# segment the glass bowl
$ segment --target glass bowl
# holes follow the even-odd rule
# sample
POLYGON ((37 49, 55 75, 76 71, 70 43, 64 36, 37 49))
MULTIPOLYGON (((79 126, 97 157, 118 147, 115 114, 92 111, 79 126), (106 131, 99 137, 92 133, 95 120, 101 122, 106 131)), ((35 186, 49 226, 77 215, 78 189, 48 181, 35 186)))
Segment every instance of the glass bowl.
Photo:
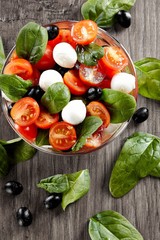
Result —
MULTIPOLYGON (((89 148, 87 149, 83 148, 80 150, 76 152, 68 151, 57 151, 53 149, 51 145, 47 145, 39 146, 34 142, 30 141, 24 137, 21 133, 18 132, 12 119, 9 114, 8 109, 8 108, 11 103, 4 98, 2 92, 2 108, 5 116, 8 122, 15 132, 25 141, 33 147, 42 152, 49 154, 65 156, 72 156, 84 154, 95 151, 107 145, 108 144, 121 134, 125 129, 128 126, 130 119, 128 121, 118 124, 110 124, 105 130, 103 134, 103 139, 102 143, 99 147, 95 148, 89 148)), ((125 72, 130 73, 134 76, 135 76, 136 82, 136 88, 132 91, 134 91, 133 95, 137 98, 137 84, 136 73, 133 62, 132 61, 129 55, 123 46, 112 36, 102 29, 100 27, 98 30, 97 40, 96 41, 98 45, 103 46, 108 45, 112 45, 117 46, 123 50, 128 59, 128 65, 121 71, 125 72)), ((45 26, 45 27, 49 25, 56 25, 61 29, 71 29, 73 25, 76 21, 63 21, 61 22, 56 22, 46 25, 45 26)), ((15 49, 15 45, 8 55, 3 68, 2 72, 2 74, 6 65, 9 61, 12 54, 15 49)))

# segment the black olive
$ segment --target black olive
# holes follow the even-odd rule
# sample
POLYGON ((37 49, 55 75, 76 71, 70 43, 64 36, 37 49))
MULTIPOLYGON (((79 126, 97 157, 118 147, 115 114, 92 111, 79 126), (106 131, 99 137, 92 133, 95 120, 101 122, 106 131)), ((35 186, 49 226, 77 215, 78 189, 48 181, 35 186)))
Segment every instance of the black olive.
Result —
POLYGON ((32 214, 28 208, 26 207, 20 207, 16 213, 16 217, 19 225, 22 226, 29 226, 32 222, 32 214))
POLYGON ((55 25, 51 25, 46 27, 48 34, 48 40, 52 40, 56 38, 57 37, 59 33, 59 30, 58 26, 55 25))
POLYGON ((131 24, 131 14, 128 12, 124 10, 121 10, 117 13, 116 13, 115 17, 117 22, 121 27, 128 28, 131 24))
POLYGON ((54 193, 50 195, 44 200, 44 202, 45 208, 50 209, 56 208, 61 202, 62 200, 62 194, 58 193, 54 193))
POLYGON ((44 92, 40 87, 41 86, 35 86, 31 88, 30 88, 24 96, 25 97, 31 97, 34 98, 38 103, 40 101, 42 96, 43 96, 44 92))
POLYGON ((142 107, 140 108, 136 111, 132 117, 132 118, 135 124, 136 122, 136 124, 144 122, 146 119, 147 121, 147 119, 149 115, 149 111, 146 107, 142 107))
POLYGON ((16 195, 20 194, 23 190, 23 188, 22 184, 16 181, 8 181, 5 185, 5 191, 10 194, 15 195, 16 195))
POLYGON ((89 88, 86 94, 87 101, 88 100, 92 101, 93 100, 97 100, 101 97, 102 93, 102 89, 98 87, 99 88, 94 87, 90 87, 92 88, 89 88))
POLYGON ((68 72, 69 69, 67 68, 62 67, 57 64, 55 64, 54 69, 54 70, 58 71, 61 75, 63 77, 66 72, 68 72))

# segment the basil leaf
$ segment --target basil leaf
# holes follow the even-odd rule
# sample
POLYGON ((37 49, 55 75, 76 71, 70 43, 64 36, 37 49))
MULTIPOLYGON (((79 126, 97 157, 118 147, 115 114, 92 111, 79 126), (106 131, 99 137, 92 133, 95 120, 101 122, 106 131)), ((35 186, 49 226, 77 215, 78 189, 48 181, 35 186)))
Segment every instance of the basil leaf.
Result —
POLYGON ((63 210, 71 203, 72 203, 76 201, 82 197, 89 191, 90 185, 90 177, 88 169, 87 169, 74 173, 70 174, 66 174, 67 177, 69 182, 70 187, 68 191, 64 192, 62 198, 62 206, 63 210))
POLYGON ((160 162, 150 173, 149 175, 154 177, 158 177, 159 179, 160 175, 160 162))
POLYGON ((135 111, 136 109, 136 101, 134 97, 132 95, 122 92, 106 88, 102 90, 102 93, 101 100, 104 101, 110 113, 111 117, 111 123, 121 123, 126 121, 130 119, 135 111))
POLYGON ((87 138, 91 136, 102 124, 103 123, 101 119, 99 117, 93 116, 88 116, 88 118, 87 116, 83 122, 82 121, 80 136, 77 141, 75 145, 72 147, 72 151, 77 151, 82 148, 85 143, 87 138))
POLYGON ((70 92, 68 88, 64 83, 58 82, 56 83, 55 83, 50 86, 42 97, 41 100, 42 105, 47 108, 49 112, 53 114, 56 113, 60 112, 67 104, 70 100, 71 96, 70 92))
POLYGON ((24 80, 18 76, 14 75, 12 75, 0 74, 0 89, 5 93, 8 98, 15 102, 22 98, 28 90, 32 85, 32 82, 28 80, 24 80))
POLYGON ((135 64, 138 80, 138 90, 139 94, 143 96, 151 99, 160 100, 160 77, 159 79, 160 73, 160 60, 155 58, 145 58, 143 59, 138 61, 133 64, 135 64))
POLYGON ((0 38, 0 73, 1 73, 3 66, 5 62, 5 56, 3 44, 1 36, 0 38))
POLYGON ((150 175, 152 171, 160 162, 160 138, 153 135, 141 132, 139 132, 130 136, 125 143, 116 162, 111 175, 109 184, 109 188, 112 196, 117 197, 121 197, 130 191, 137 184, 140 179, 150 175))
POLYGON ((9 158, 6 151, 4 147, 0 144, 0 177, 3 177, 7 175, 9 171, 10 166, 9 165, 9 158))
POLYGON ((45 190, 50 193, 61 193, 68 190, 69 188, 69 182, 67 176, 64 174, 57 174, 57 175, 46 178, 41 180, 37 185, 39 187, 45 190))
POLYGON ((92 240, 120 240, 124 239, 129 240, 143 240, 142 236, 130 222, 123 216, 119 213, 111 210, 106 210, 108 211, 104 211, 97 214, 91 218, 90 217, 89 228, 89 234, 92 240))
POLYGON ((122 10, 129 11, 134 4, 135 4, 136 0, 100 0, 102 1, 96 0, 88 0, 82 5, 81 9, 81 13, 84 19, 89 19, 95 21, 99 27, 105 28, 110 27, 114 24, 115 20, 115 15, 118 11, 122 10))
POLYGON ((92 43, 90 44, 85 46, 81 45, 78 45, 76 48, 77 55, 78 59, 79 62, 88 66, 92 66, 97 65, 98 60, 104 56, 104 48, 94 43, 92 43))
POLYGON ((43 55, 47 46, 48 36, 46 28, 43 27, 34 22, 30 22, 24 26, 20 31, 17 37, 16 44, 16 52, 19 57, 22 58, 26 59, 30 61, 30 63, 35 63, 39 61, 43 55))
POLYGON ((38 129, 38 134, 36 140, 36 145, 41 146, 45 145, 49 145, 49 131, 47 129, 43 130, 42 129, 38 129))

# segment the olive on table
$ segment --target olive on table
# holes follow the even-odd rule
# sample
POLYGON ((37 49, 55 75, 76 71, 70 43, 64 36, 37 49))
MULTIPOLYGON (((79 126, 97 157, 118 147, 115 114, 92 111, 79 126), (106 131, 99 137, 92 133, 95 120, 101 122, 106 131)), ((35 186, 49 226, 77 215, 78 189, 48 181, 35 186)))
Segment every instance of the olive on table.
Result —
POLYGON ((50 195, 44 200, 44 204, 45 208, 50 209, 52 209, 58 207, 59 203, 60 204, 62 200, 62 194, 58 193, 54 193, 50 195))
POLYGON ((146 107, 142 107, 140 108, 136 111, 132 117, 132 118, 134 122, 134 123, 139 124, 137 123, 141 123, 148 119, 149 115, 149 111, 146 107))
POLYGON ((59 30, 58 26, 55 25, 51 25, 46 27, 48 34, 48 40, 52 40, 56 38, 57 37, 59 33, 59 30))
POLYGON ((22 184, 16 181, 8 181, 5 185, 5 191, 10 194, 15 195, 16 195, 20 194, 23 190, 23 188, 22 184))
POLYGON ((32 222, 32 214, 28 208, 26 207, 21 207, 17 210, 16 215, 17 221, 20 226, 29 226, 32 222))
POLYGON ((120 26, 124 28, 128 28, 131 24, 131 15, 128 11, 122 10, 121 10, 117 12, 115 16, 117 22, 120 26))
POLYGON ((97 100, 101 97, 102 93, 102 89, 99 87, 92 87, 90 88, 89 88, 86 94, 86 96, 87 100, 93 101, 91 100, 97 100))

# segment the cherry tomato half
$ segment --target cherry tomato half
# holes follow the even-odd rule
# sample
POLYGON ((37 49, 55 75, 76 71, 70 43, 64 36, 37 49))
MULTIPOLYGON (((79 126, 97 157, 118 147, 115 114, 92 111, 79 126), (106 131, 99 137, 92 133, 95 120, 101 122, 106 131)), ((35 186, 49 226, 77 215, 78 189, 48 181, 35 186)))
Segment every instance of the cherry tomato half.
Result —
POLYGON ((49 45, 47 45, 45 52, 41 59, 35 64, 36 68, 40 70, 47 70, 53 68, 55 64, 55 62, 53 58, 53 50, 51 46, 49 45))
POLYGON ((128 61, 127 57, 123 51, 123 50, 116 46, 106 46, 108 47, 104 47, 105 53, 105 54, 98 62, 102 70, 106 73, 107 77, 112 78, 117 72, 121 71, 124 67, 128 65, 128 61))
POLYGON ((14 59, 7 64, 4 70, 4 74, 13 74, 17 75, 25 80, 31 79, 30 78, 32 75, 33 71, 32 66, 29 61, 26 60, 21 58, 17 58, 15 59, 14 59))
POLYGON ((75 95, 82 95, 87 92, 88 87, 84 85, 82 81, 81 81, 77 70, 68 70, 70 71, 66 72, 63 78, 64 82, 68 87, 69 88, 71 93, 75 95))
POLYGON ((26 97, 22 98, 15 103, 12 108, 10 114, 15 123, 21 126, 28 126, 34 123, 35 121, 38 117, 40 113, 40 109, 38 104, 33 98, 29 97, 26 97))
POLYGON ((75 128, 71 125, 63 121, 52 124, 54 125, 50 128, 49 135, 49 141, 53 148, 57 150, 67 150, 71 148, 75 143, 77 138, 75 128))
POLYGON ((98 30, 98 26, 97 25, 94 21, 90 20, 83 20, 74 24, 71 30, 71 36, 73 37, 74 41, 78 43, 78 44, 85 45, 89 44, 96 39, 97 34, 98 30))
POLYGON ((87 111, 89 115, 93 116, 97 116, 101 118, 103 122, 103 127, 105 128, 109 125, 110 121, 110 115, 108 111, 104 105, 100 102, 96 101, 94 101, 90 102, 87 106, 87 111))
POLYGON ((41 74, 39 70, 33 65, 32 66, 33 72, 29 80, 31 80, 33 85, 33 86, 37 86, 39 82, 39 79, 41 74))
POLYGON ((102 89, 107 88, 111 88, 111 79, 106 78, 97 86, 100 87, 102 89))
POLYGON ((49 41, 48 40, 48 45, 50 45, 52 49, 59 43, 62 42, 66 42, 70 44, 73 48, 75 48, 77 44, 76 43, 73 39, 71 35, 71 31, 67 29, 60 29, 59 32, 58 36, 54 39, 49 41))
POLYGON ((95 148, 99 147, 102 143, 102 137, 100 133, 98 132, 94 132, 96 133, 93 133, 90 137, 86 139, 86 142, 84 146, 86 148, 95 148))
POLYGON ((97 86, 104 80, 105 76, 100 70, 98 66, 97 65, 95 66, 87 66, 83 64, 81 64, 79 68, 79 76, 80 78, 83 83, 89 86, 97 86))
POLYGON ((28 126, 20 126, 17 124, 15 124, 15 127, 18 132, 28 140, 32 142, 34 142, 37 136, 37 126, 34 124, 32 124, 28 126))
POLYGON ((36 126, 42 129, 47 129, 51 127, 54 123, 58 122, 59 118, 59 114, 58 113, 56 114, 51 114, 44 109, 45 108, 40 108, 40 112, 39 116, 36 120, 35 122, 36 126))

